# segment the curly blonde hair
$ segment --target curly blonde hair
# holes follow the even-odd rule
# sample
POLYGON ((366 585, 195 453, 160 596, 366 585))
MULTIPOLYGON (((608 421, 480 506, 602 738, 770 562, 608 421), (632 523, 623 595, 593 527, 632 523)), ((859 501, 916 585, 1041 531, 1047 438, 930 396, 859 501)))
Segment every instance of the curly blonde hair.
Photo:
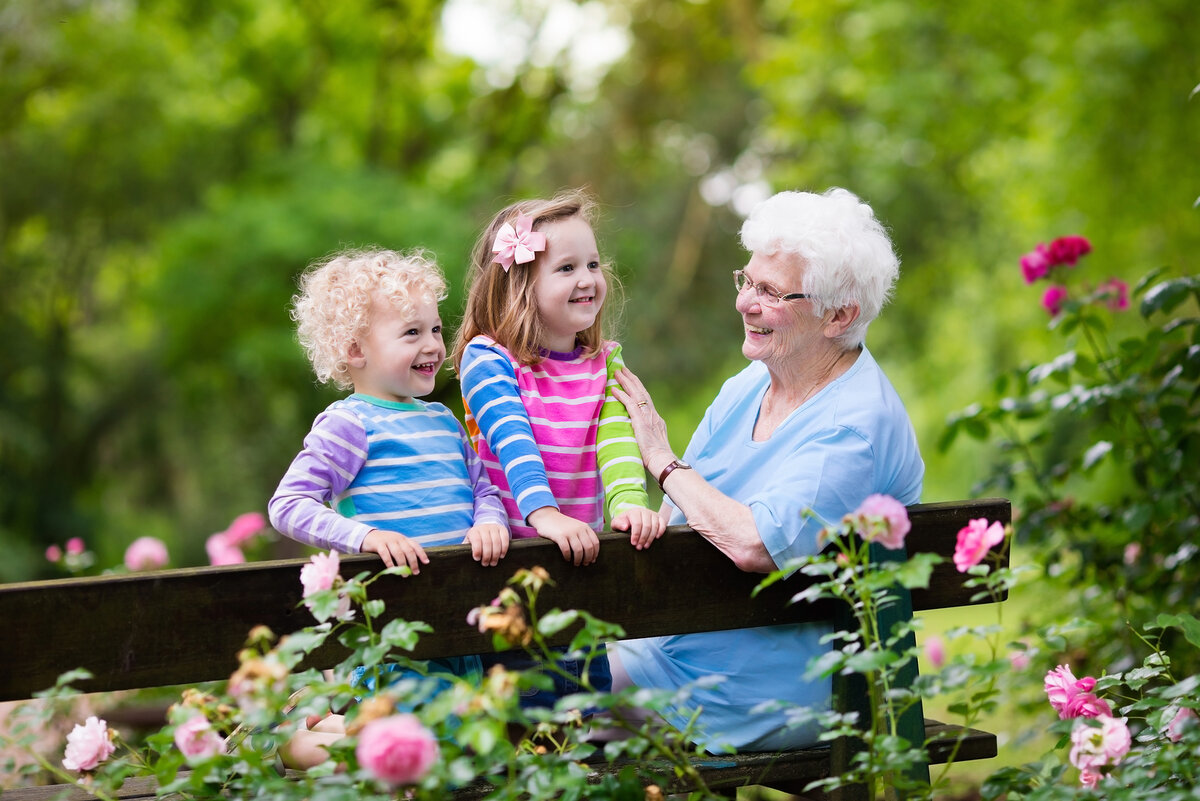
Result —
POLYGON ((292 298, 291 318, 297 323, 297 336, 320 382, 332 382, 340 389, 351 389, 348 360, 350 346, 369 331, 371 304, 377 298, 381 298, 405 314, 413 314, 415 297, 435 304, 446 297, 447 287, 443 274, 433 258, 421 250, 400 253, 390 250, 353 250, 342 252, 308 267, 299 279, 300 292, 292 298))
MULTIPOLYGON (((475 243, 468 271, 468 283, 465 313, 451 350, 451 358, 457 371, 469 342, 477 335, 487 335, 506 347, 524 365, 538 364, 544 358, 539 346, 545 335, 545 327, 538 314, 535 295, 537 256, 533 262, 506 271, 495 263, 491 248, 501 226, 525 215, 532 218, 535 232, 548 224, 575 217, 593 226, 597 213, 597 204, 589 192, 583 189, 563 190, 550 199, 530 199, 511 204, 496 214, 475 243)), ((608 288, 604 307, 590 328, 577 334, 586 358, 600 351, 606 336, 606 327, 619 312, 622 302, 622 287, 609 262, 602 260, 601 266, 608 288)))

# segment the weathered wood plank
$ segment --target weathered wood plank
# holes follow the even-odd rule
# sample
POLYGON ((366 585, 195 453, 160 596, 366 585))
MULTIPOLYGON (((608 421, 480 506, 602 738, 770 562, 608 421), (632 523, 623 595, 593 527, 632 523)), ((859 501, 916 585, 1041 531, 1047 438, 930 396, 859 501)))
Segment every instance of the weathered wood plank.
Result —
MULTIPOLYGON (((283 635, 313 623, 302 605, 299 569, 305 559, 0 585, 0 619, 5 620, 5 634, 0 640, 0 700, 23 699, 53 684, 62 671, 85 666, 96 678, 75 685, 85 691, 129 689, 224 679, 236 668, 235 656, 251 627, 262 624, 283 635)), ((592 566, 578 569, 566 563, 553 544, 540 539, 515 541, 501 566, 485 569, 474 563, 466 546, 440 549, 418 577, 385 577, 371 586, 372 597, 386 601, 389 616, 425 620, 435 633, 423 636, 413 655, 419 658, 459 655, 490 650, 490 641, 464 622, 469 609, 492 599, 518 567, 544 566, 559 585, 545 592, 541 608, 579 608, 623 626, 630 638, 830 618, 828 606, 788 604, 788 599, 803 586, 801 576, 778 584, 754 600, 749 596, 760 577, 737 570, 730 561, 688 528, 674 527, 647 551, 634 551, 623 534, 603 534, 600 559, 592 566)), ((910 552, 933 552, 950 557, 958 530, 971 518, 1010 520, 1009 502, 995 499, 911 507, 913 530, 908 538, 910 552)), ((912 593, 916 611, 968 604, 970 593, 951 564, 944 564, 935 572, 931 590, 912 593)), ((377 556, 343 556, 343 576, 379 568, 377 556)), ((332 665, 342 657, 340 646, 332 644, 316 654, 318 666, 332 665)))

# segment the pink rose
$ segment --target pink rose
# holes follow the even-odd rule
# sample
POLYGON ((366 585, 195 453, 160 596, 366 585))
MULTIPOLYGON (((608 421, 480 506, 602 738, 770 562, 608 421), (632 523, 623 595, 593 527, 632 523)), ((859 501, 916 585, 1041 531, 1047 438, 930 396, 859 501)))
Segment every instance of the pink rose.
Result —
POLYGON ((1068 701, 1065 707, 1060 713, 1060 718, 1064 719, 1084 717, 1089 718, 1112 717, 1113 711, 1109 703, 1090 692, 1079 692, 1072 696, 1068 701))
POLYGON ((1090 768, 1085 768, 1081 770, 1080 777, 1081 784, 1086 787, 1093 789, 1097 786, 1103 775, 1098 770, 1090 768))
POLYGON ((84 771, 92 771, 115 752, 115 746, 111 740, 115 733, 110 732, 105 721, 94 716, 89 716, 83 724, 76 724, 68 736, 62 765, 69 770, 84 771))
POLYGON ((1173 742, 1179 742, 1187 728, 1195 726, 1200 719, 1195 711, 1186 707, 1180 707, 1166 729, 1166 736, 1173 742))
POLYGON ((1091 692, 1097 683, 1093 677, 1086 677, 1077 680, 1067 666, 1060 665, 1047 673, 1044 680, 1044 689, 1050 703, 1062 719, 1085 717, 1093 718, 1112 715, 1111 705, 1091 692))
POLYGON ((1098 286, 1098 291, 1101 298, 1106 298, 1108 307, 1114 311, 1122 311, 1128 309, 1129 303, 1129 289, 1127 283, 1117 278, 1111 278, 1098 286))
POLYGON ((266 521, 262 513, 253 512, 240 515, 232 521, 229 527, 224 533, 225 541, 232 545, 241 545, 266 527, 266 521))
POLYGON ((339 555, 331 550, 328 554, 322 553, 313 555, 308 563, 301 568, 300 579, 304 589, 303 594, 305 598, 315 593, 332 589, 336 580, 339 576, 339 555))
POLYGON ((124 565, 131 571, 151 570, 163 568, 169 560, 168 547, 160 540, 154 537, 144 536, 136 539, 129 545, 124 555, 124 565))
POLYGON ((1026 283, 1031 284, 1048 274, 1052 264, 1049 251, 1044 244, 1039 244, 1035 249, 1021 258, 1020 265, 1026 283))
POLYGON ((911 527, 905 506, 891 496, 880 494, 872 494, 867 497, 854 512, 843 521, 854 526, 865 542, 877 542, 886 548, 894 550, 904 547, 904 540, 911 527))
POLYGON ((57 563, 63 558, 63 550, 57 544, 53 544, 48 546, 45 552, 45 556, 48 561, 52 563, 57 563))
POLYGON ((1051 285, 1044 293, 1041 301, 1043 306, 1052 317, 1057 316, 1061 311, 1068 297, 1068 293, 1066 288, 1060 285, 1051 285))
POLYGON ((206 551, 211 564, 215 566, 222 565, 240 564, 245 562, 245 555, 237 545, 229 543, 223 531, 210 536, 206 541, 206 551))
POLYGON ((1061 265, 1074 266, 1080 257, 1091 252, 1090 242, 1084 237, 1076 235, 1072 235, 1056 239, 1049 245, 1049 254, 1053 265, 1061 265))
POLYGON ((1044 690, 1052 707, 1061 714, 1075 690, 1076 680, 1069 668, 1064 665, 1060 665, 1047 673, 1044 679, 1044 690))
POLYGON ((68 554, 75 555, 82 554, 85 550, 85 545, 83 539, 78 537, 74 537, 67 540, 65 547, 68 554))
POLYGON ((1081 721, 1077 722, 1071 733, 1072 746, 1069 755, 1071 763, 1080 770, 1090 770, 1118 764, 1131 747, 1131 737, 1125 718, 1115 718, 1107 716, 1096 717, 1098 726, 1081 721))
POLYGON ((1136 564, 1141 554, 1142 547, 1138 542, 1133 542, 1126 545, 1123 554, 1123 561, 1128 566, 1132 566, 1136 564))
POLYGON ((945 663, 946 656, 944 643, 942 639, 936 635, 932 635, 926 639, 924 646, 924 650, 926 658, 930 665, 936 669, 940 669, 945 663))
POLYGON ((219 734, 213 729, 210 722, 201 714, 197 714, 175 728, 174 741, 179 750, 189 759, 206 758, 213 756, 221 752, 224 747, 223 741, 219 734))
POLYGON ((965 572, 981 562, 991 548, 1003 542, 1005 535, 1004 526, 998 521, 993 522, 989 527, 987 519, 982 518, 971 521, 959 531, 953 560, 958 572, 965 572))
POLYGON ((392 786, 397 786, 414 784, 424 777, 438 757, 439 751, 437 743, 431 732, 423 726, 414 715, 401 714, 375 720, 367 724, 360 733, 356 754, 360 765, 375 777, 392 786))

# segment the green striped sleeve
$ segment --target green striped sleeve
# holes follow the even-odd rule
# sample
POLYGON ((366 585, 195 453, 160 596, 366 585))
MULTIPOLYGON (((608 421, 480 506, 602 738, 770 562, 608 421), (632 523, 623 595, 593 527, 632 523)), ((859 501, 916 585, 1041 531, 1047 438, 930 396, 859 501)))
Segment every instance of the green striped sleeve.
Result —
POLYGON ((650 502, 647 494, 644 468, 625 406, 611 394, 613 387, 618 386, 613 373, 624 365, 621 355, 621 347, 618 343, 606 357, 607 381, 604 403, 600 415, 597 437, 597 460, 604 489, 606 508, 610 520, 629 507, 649 507, 650 502))

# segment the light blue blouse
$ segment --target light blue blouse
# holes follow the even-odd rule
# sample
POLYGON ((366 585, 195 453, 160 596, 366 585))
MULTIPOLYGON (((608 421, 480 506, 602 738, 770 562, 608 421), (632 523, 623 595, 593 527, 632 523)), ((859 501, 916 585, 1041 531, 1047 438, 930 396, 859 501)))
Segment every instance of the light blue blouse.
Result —
MULTIPOLYGON (((764 365, 756 361, 725 383, 694 434, 683 458, 720 492, 751 507, 758 532, 776 564, 816 553, 821 520, 836 523, 871 493, 889 494, 906 505, 919 502, 924 472, 915 434, 901 400, 865 346, 854 366, 793 412, 766 441, 755 442, 751 434, 770 378, 764 365), (804 515, 810 508, 820 519, 804 515)), ((805 624, 624 641, 617 646, 620 662, 636 686, 673 689, 709 676, 723 677, 719 684, 694 689, 689 708, 702 707, 700 744, 714 751, 730 745, 740 751, 783 750, 814 744, 819 731, 814 724, 787 729, 784 710, 751 713, 756 706, 772 701, 827 708, 832 685, 829 679, 808 682, 801 678, 810 659, 829 649, 818 641, 831 630, 827 624, 805 624)), ((685 724, 689 711, 681 708, 667 717, 678 727, 685 724)), ((687 522, 677 508, 671 524, 687 522)))

